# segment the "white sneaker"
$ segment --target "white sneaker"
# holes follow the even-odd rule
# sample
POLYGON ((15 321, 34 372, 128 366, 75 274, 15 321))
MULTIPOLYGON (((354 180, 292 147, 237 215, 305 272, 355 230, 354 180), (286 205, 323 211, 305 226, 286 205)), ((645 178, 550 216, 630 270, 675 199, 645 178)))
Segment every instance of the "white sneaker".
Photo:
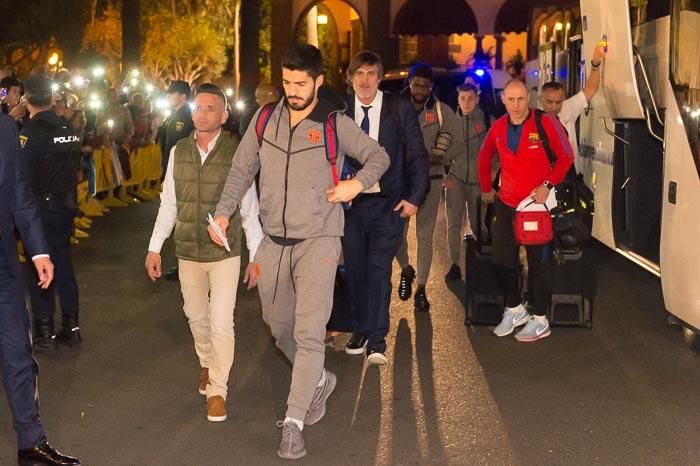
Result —
POLYGON ((496 327, 493 332, 496 336, 501 337, 506 336, 512 333, 516 327, 526 324, 529 318, 529 314, 522 304, 513 309, 506 308, 501 322, 496 327))
POLYGON ((369 366, 383 366, 387 364, 387 360, 386 356, 382 353, 377 351, 370 353, 367 357, 367 361, 369 366))
POLYGON ((515 337, 518 341, 525 342, 532 342, 547 337, 551 334, 550 326, 548 320, 545 318, 543 323, 538 320, 535 316, 531 316, 527 324, 521 331, 517 333, 515 337))

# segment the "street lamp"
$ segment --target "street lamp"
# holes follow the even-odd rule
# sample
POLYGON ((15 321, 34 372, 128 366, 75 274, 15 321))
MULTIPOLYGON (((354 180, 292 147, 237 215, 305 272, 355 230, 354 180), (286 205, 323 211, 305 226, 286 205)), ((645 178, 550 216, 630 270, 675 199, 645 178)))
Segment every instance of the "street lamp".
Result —
POLYGON ((59 55, 57 52, 53 52, 48 59, 48 64, 52 66, 56 66, 58 64, 59 60, 59 55))

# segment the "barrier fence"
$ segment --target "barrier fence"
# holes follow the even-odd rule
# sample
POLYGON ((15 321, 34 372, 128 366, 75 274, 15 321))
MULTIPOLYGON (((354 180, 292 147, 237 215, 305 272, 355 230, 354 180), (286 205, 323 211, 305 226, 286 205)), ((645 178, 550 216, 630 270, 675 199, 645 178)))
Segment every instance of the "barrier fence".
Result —
MULTIPOLYGON (((114 208, 126 207, 140 202, 153 200, 159 198, 162 173, 161 157, 161 150, 159 144, 152 144, 138 148, 129 153, 129 162, 131 170, 130 178, 120 180, 116 173, 122 169, 115 158, 113 147, 109 146, 94 149, 91 155, 92 162, 90 166, 91 176, 80 181, 77 186, 77 203, 81 214, 74 219, 75 230, 71 240, 71 244, 78 244, 79 240, 90 237, 87 231, 92 225, 92 217, 100 217, 114 208), (90 180, 94 180, 94 186, 91 193, 90 180)), ((20 261, 25 262, 23 245, 18 241, 20 261)))

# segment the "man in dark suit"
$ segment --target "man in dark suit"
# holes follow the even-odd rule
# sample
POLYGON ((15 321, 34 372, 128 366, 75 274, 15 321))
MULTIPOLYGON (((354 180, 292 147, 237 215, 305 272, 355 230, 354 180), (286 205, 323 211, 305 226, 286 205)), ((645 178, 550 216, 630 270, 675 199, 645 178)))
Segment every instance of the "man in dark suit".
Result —
POLYGON ((27 256, 31 258, 39 278, 39 286, 46 290, 53 280, 53 265, 47 253, 48 249, 42 227, 27 179, 24 166, 19 159, 20 150, 16 124, 7 115, 0 115, 0 243, 0 344, 0 363, 2 370, 3 383, 13 416, 13 421, 18 443, 18 461, 20 465, 39 464, 62 465, 80 465, 79 460, 61 454, 51 447, 47 441, 40 419, 37 390, 37 380, 38 366, 32 356, 29 319, 27 313, 14 231, 15 227, 19 230, 27 250, 27 256))
POLYGON ((358 196, 346 212, 345 235, 342 240, 347 282, 350 294, 353 329, 353 335, 346 348, 347 354, 363 354, 366 348, 368 364, 382 367, 387 361, 385 356, 386 346, 385 338, 389 329, 389 309, 391 294, 391 281, 392 261, 401 243, 405 220, 416 214, 419 206, 424 202, 429 183, 429 162, 417 116, 409 101, 398 96, 379 91, 378 87, 383 75, 383 67, 378 54, 363 50, 352 59, 347 72, 348 80, 354 91, 348 98, 347 114, 372 138, 378 141, 390 156, 391 164, 376 187, 358 196))

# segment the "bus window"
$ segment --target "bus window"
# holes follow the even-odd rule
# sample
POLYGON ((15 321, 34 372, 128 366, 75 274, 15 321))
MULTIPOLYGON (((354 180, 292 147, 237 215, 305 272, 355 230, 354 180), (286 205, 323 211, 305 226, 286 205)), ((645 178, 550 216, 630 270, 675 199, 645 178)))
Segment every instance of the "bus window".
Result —
POLYGON ((671 79, 673 84, 675 96, 678 102, 689 141, 694 156, 696 167, 700 175, 700 0, 673 0, 671 24, 671 79))
POLYGON ((631 26, 633 27, 670 15, 670 6, 668 0, 629 0, 630 10, 630 16, 631 26))

